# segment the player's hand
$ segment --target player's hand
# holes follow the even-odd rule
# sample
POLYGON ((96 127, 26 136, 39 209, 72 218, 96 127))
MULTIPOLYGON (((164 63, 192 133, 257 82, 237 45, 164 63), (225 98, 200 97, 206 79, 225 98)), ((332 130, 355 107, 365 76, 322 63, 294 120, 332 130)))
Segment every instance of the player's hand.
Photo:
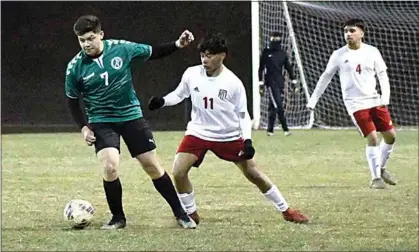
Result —
POLYGON ((94 133, 88 126, 84 126, 81 130, 81 132, 88 146, 91 146, 96 140, 96 136, 95 138, 94 133))
POLYGON ((250 139, 246 139, 244 142, 244 150, 239 153, 239 156, 244 158, 245 159, 251 159, 253 158, 255 154, 255 150, 252 144, 252 140, 250 139))
POLYGON ((164 106, 165 102, 164 98, 159 97, 155 97, 153 96, 149 99, 148 108, 151 112, 152 111, 159 109, 164 106))
POLYGON ((176 41, 176 45, 180 48, 186 47, 194 41, 194 37, 192 33, 190 31, 186 30, 180 35, 180 36, 178 40, 176 41))

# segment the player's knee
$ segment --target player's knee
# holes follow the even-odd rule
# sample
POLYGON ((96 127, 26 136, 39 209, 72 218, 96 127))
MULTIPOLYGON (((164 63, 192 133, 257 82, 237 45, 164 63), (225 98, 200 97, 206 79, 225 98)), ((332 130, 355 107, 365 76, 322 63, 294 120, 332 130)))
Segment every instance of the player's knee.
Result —
POLYGON ((384 141, 386 142, 384 143, 390 144, 394 144, 396 140, 396 136, 395 135, 392 135, 385 137, 384 141))
POLYGON ((188 169, 183 169, 180 167, 176 165, 174 165, 172 171, 172 172, 174 179, 179 180, 186 178, 188 174, 188 169))
POLYGON ((370 138, 372 139, 368 139, 368 145, 371 146, 378 146, 379 144, 379 139, 377 138, 370 138))
POLYGON ((102 164, 103 164, 104 178, 107 181, 113 181, 118 178, 117 172, 117 168, 119 165, 119 150, 115 148, 107 148, 100 150, 97 154, 98 157, 102 164))
POLYGON ((391 137, 390 138, 386 143, 389 144, 394 144, 396 140, 396 136, 395 135, 391 137))
POLYGON ((195 155, 187 153, 177 153, 175 157, 172 168, 172 173, 175 179, 178 180, 182 180, 186 178, 187 178, 189 170, 190 170, 193 165, 198 159, 195 155))
POLYGON ((382 133, 385 143, 388 144, 394 144, 396 140, 396 132, 393 128, 393 130, 387 131, 382 133))
POLYGON ((118 177, 117 172, 117 167, 118 165, 116 161, 114 160, 106 160, 103 162, 104 166, 104 179, 107 181, 112 181, 116 179, 118 177))

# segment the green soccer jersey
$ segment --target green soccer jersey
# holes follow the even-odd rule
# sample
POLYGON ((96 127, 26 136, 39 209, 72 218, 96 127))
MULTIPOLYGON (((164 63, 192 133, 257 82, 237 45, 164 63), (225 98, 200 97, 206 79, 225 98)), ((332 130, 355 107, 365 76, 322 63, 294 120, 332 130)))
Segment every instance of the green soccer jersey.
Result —
POLYGON ((142 117, 142 112, 139 101, 133 87, 131 71, 131 62, 134 58, 138 58, 145 62, 151 55, 151 46, 122 40, 104 40, 104 49, 102 55, 96 58, 92 58, 88 56, 82 51, 77 54, 68 64, 66 72, 65 90, 66 94, 69 98, 76 99, 82 96, 85 106, 85 110, 89 123, 119 122, 133 120, 142 117))

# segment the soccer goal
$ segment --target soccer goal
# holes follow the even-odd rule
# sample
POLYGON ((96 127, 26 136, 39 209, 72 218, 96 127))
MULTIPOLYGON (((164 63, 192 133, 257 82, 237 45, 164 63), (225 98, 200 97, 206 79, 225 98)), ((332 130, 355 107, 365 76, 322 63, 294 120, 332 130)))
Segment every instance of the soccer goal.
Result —
POLYGON ((343 104, 340 85, 337 74, 332 80, 316 107, 314 113, 307 110, 305 106, 311 93, 314 89, 318 79, 324 70, 331 53, 345 44, 342 25, 348 18, 362 18, 367 26, 364 42, 372 44, 380 50, 387 65, 391 88, 391 102, 390 109, 394 122, 398 127, 417 128, 419 120, 419 44, 418 39, 419 5, 416 1, 372 2, 300 2, 290 1, 286 2, 265 1, 261 2, 252 2, 253 100, 254 128, 267 128, 269 98, 266 93, 262 98, 258 91, 258 76, 259 56, 263 48, 268 45, 270 32, 279 31, 282 35, 282 46, 289 54, 299 81, 297 90, 286 78, 284 94, 284 108, 288 123, 293 128, 310 128, 314 126, 325 128, 343 128, 354 127, 343 104))

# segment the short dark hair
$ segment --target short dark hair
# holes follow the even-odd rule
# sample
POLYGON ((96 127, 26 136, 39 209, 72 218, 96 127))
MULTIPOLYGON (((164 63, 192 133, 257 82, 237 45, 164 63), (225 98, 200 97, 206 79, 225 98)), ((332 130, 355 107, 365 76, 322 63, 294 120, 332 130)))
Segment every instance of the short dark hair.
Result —
POLYGON ((199 51, 202 52, 209 51, 211 54, 228 53, 227 42, 225 37, 222 33, 216 32, 218 33, 211 33, 205 36, 201 41, 198 46, 199 51))
POLYGON ((273 37, 280 37, 281 35, 281 33, 277 31, 273 32, 272 32, 270 36, 273 37))
POLYGON ((78 36, 80 36, 87 33, 93 31, 91 32, 97 33, 101 31, 101 23, 98 17, 97 17, 93 15, 82 15, 84 16, 80 16, 74 24, 73 29, 74 33, 78 36))
POLYGON ((344 27, 347 26, 355 26, 363 30, 364 32, 365 30, 365 25, 363 21, 364 20, 358 19, 354 18, 356 19, 351 19, 346 21, 344 25, 344 27))

